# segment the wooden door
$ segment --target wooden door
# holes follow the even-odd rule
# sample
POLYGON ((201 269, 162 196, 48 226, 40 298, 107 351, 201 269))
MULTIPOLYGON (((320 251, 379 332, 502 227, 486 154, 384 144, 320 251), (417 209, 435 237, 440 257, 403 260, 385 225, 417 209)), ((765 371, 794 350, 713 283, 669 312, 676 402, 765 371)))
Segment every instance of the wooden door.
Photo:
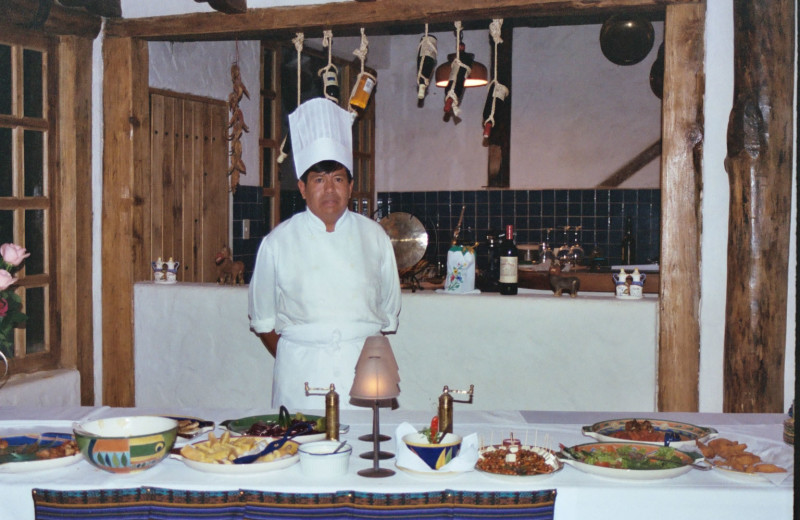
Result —
POLYGON ((227 169, 227 110, 225 102, 215 100, 151 89, 150 97, 151 137, 150 215, 145 217, 144 233, 150 236, 149 259, 173 259, 180 262, 178 281, 191 282, 214 282, 216 278, 214 259, 216 254, 228 241, 229 199, 227 169))

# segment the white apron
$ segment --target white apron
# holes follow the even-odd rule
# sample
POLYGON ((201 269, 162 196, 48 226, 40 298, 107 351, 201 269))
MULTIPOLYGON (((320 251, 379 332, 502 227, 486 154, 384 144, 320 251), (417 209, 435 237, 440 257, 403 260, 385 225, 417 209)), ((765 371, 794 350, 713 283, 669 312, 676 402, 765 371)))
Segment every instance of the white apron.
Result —
POLYGON ((349 403, 349 394, 355 374, 355 367, 365 340, 368 336, 380 334, 380 325, 367 323, 340 323, 338 324, 316 324, 294 325, 283 329, 277 348, 273 377, 272 396, 272 408, 286 406, 290 411, 324 409, 324 396, 320 395, 306 396, 304 383, 308 382, 310 387, 328 389, 332 382, 340 398, 340 409, 356 408, 349 403))

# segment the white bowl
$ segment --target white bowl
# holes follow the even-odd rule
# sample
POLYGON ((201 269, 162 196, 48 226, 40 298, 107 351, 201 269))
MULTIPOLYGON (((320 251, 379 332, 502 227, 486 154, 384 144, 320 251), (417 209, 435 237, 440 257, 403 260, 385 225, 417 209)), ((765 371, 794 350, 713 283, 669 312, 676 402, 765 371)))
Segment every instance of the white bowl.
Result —
POLYGON ((301 471, 308 476, 325 477, 346 475, 348 469, 350 456, 352 452, 352 446, 345 444, 337 453, 333 453, 340 444, 340 441, 316 441, 302 444, 299 447, 301 471))

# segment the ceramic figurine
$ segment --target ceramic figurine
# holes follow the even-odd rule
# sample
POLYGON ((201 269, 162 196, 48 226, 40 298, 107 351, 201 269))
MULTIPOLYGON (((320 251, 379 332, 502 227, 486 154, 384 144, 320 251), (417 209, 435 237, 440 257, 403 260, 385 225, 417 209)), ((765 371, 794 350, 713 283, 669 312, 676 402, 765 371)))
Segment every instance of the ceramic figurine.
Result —
POLYGON ((219 284, 244 284, 244 263, 240 261, 233 261, 230 249, 225 244, 216 256, 215 261, 217 268, 217 280, 219 284))
POLYGON ((577 296, 580 285, 580 279, 575 276, 561 276, 561 262, 557 261, 553 261, 549 269, 549 282, 555 296, 560 297, 565 290, 570 294, 570 297, 574 298, 577 296))

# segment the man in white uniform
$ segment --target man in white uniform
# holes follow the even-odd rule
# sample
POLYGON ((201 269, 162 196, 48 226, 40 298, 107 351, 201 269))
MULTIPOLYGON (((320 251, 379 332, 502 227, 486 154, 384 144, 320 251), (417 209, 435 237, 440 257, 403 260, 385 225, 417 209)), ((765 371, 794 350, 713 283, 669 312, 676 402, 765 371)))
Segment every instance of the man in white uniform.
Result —
MULTIPOLYGON (((305 396, 304 383, 323 388, 333 383, 339 395, 348 395, 354 376, 354 368, 367 336, 396 331, 401 300, 398 273, 393 249, 388 236, 379 224, 348 209, 352 188, 352 115, 332 102, 321 97, 304 103, 288 117, 299 190, 306 201, 306 210, 281 223, 261 243, 249 289, 249 313, 251 326, 275 358, 272 399, 273 408, 283 405, 292 410, 322 407, 321 398, 305 396)), ((341 407, 349 406, 344 399, 341 407)))

